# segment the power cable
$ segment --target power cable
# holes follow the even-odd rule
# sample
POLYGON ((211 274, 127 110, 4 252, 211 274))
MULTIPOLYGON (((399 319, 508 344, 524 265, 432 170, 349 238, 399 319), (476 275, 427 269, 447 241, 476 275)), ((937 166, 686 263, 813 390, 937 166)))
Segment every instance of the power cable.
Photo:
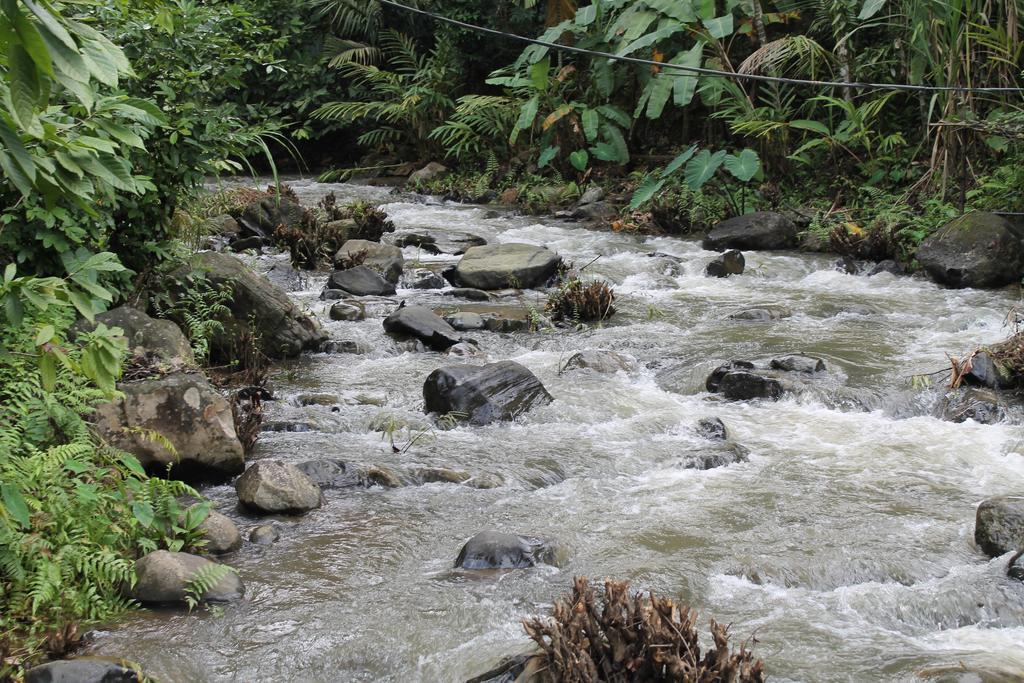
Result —
POLYGON ((566 52, 630 63, 653 66, 696 74, 760 82, 769 82, 800 86, 922 92, 993 93, 1008 92, 1021 93, 1024 89, 1017 87, 991 87, 937 86, 885 83, 824 81, 739 73, 708 68, 676 64, 585 49, 532 38, 468 23, 436 13, 402 4, 391 0, 378 0, 381 4, 430 18, 434 20, 474 31, 566 52))

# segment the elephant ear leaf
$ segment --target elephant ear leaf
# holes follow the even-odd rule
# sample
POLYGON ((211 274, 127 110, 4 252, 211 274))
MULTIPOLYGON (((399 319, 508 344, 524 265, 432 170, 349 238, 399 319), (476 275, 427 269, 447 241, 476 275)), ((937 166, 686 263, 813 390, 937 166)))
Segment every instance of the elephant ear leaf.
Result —
POLYGON ((726 151, 718 151, 713 154, 708 150, 703 150, 687 163, 684 175, 687 185, 693 190, 699 190, 714 174, 723 163, 726 155, 726 151))
POLYGON ((737 155, 727 155, 724 160, 724 166, 729 173, 742 182, 747 182, 757 175, 761 165, 757 153, 748 148, 743 150, 737 155))
POLYGON ((629 207, 630 210, 634 210, 652 199, 663 186, 667 182, 665 178, 657 178, 654 174, 649 174, 643 180, 634 192, 629 207))

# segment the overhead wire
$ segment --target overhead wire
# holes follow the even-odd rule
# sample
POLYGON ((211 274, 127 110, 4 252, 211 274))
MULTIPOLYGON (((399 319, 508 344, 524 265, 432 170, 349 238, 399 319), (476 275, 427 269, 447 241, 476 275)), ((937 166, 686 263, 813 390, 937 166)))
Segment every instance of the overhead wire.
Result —
POLYGON ((630 63, 695 74, 757 82, 767 82, 809 87, 920 92, 993 93, 1020 93, 1023 89, 1019 87, 984 87, 923 85, 900 83, 888 83, 825 81, 745 73, 665 62, 576 47, 529 37, 473 24, 448 17, 438 13, 403 4, 392 0, 378 0, 381 4, 426 17, 461 28, 560 51, 630 63))

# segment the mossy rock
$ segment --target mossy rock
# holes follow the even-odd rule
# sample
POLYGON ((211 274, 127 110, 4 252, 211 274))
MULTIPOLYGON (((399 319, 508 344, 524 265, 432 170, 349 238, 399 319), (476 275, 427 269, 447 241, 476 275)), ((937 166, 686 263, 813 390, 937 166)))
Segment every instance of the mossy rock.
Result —
POLYGON ((917 252, 916 258, 929 275, 938 283, 955 288, 973 287, 978 288, 1000 287, 1019 280, 1024 269, 1024 248, 1013 228, 1006 220, 995 214, 984 212, 973 212, 952 220, 923 241, 917 252))

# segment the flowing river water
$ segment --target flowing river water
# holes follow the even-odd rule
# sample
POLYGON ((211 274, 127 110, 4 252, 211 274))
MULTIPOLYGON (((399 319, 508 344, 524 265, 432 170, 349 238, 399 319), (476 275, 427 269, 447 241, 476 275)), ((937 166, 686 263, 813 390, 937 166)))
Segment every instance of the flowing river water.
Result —
MULTIPOLYGON (((747 273, 725 279, 705 278, 702 268, 713 256, 694 240, 597 232, 549 218, 517 216, 354 185, 304 182, 292 184, 305 204, 333 190, 342 202, 359 197, 383 204, 397 228, 452 229, 476 233, 489 241, 543 244, 615 285, 618 312, 605 326, 533 333, 471 333, 492 360, 514 359, 535 372, 556 400, 510 423, 427 432, 398 455, 373 423, 412 424, 394 435, 400 449, 420 431, 423 381, 434 368, 459 360, 407 348, 384 334, 380 320, 403 299, 435 307, 465 304, 437 290, 399 290, 397 298, 369 300, 365 322, 331 322, 318 296, 327 274, 290 277, 285 254, 255 258, 254 265, 289 286, 292 298, 318 314, 334 340, 355 341, 361 353, 311 354, 275 366, 270 379, 278 400, 266 403, 266 419, 308 423, 309 432, 265 432, 250 459, 271 457, 293 462, 330 458, 407 472, 419 467, 445 467, 504 482, 490 490, 448 483, 328 490, 324 507, 300 518, 277 518, 283 538, 272 546, 246 545, 224 560, 238 569, 248 590, 244 601, 208 611, 139 611, 95 634, 92 653, 129 657, 161 681, 462 681, 492 668, 501 657, 530 650, 520 619, 546 613, 576 575, 620 578, 695 606, 703 633, 711 617, 731 624, 734 644, 754 636, 772 681, 1010 681, 1024 678, 1024 586, 1005 577, 1006 557, 989 560, 973 545, 974 509, 983 497, 1024 492, 1024 445, 1015 419, 992 425, 944 422, 931 416, 940 391, 912 387, 910 376, 942 369, 946 357, 1007 336, 1004 320, 1018 291, 945 290, 923 279, 843 274, 833 267, 835 256, 787 252, 747 252, 747 273), (712 368, 729 359, 763 361, 796 351, 824 358, 829 370, 778 402, 727 402, 703 389, 712 368), (564 564, 478 576, 451 570, 463 541, 488 527, 558 540, 568 551, 564 564), (720 416, 735 441, 750 450, 748 461, 709 470, 687 468, 710 444, 692 430, 698 419, 720 416), (582 349, 611 349, 640 362, 635 373, 558 372, 569 356, 582 349), (792 315, 768 322, 733 320, 728 314, 750 307, 785 309, 792 315), (335 394, 337 406, 298 406, 295 396, 311 392, 335 394)), ((262 520, 240 511, 231 485, 203 491, 246 532, 262 520)), ((447 260, 405 249, 407 265, 447 260)), ((538 292, 508 301, 543 307, 538 292)))

